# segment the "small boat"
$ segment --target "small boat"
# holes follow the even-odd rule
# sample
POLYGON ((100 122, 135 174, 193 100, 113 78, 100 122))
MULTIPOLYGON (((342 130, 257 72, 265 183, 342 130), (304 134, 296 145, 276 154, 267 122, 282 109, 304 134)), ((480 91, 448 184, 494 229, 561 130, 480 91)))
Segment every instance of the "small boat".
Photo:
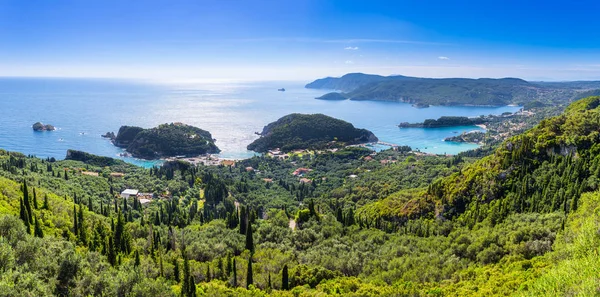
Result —
POLYGON ((279 89, 278 90, 278 91, 283 92, 287 91, 284 89, 286 88, 281 88, 279 89))

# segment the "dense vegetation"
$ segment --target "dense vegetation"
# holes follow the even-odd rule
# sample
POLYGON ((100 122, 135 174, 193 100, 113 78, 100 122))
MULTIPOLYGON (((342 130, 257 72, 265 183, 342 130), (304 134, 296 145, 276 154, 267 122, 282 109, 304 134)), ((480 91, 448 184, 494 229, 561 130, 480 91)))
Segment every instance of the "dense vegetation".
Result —
POLYGON ((471 131, 463 133, 459 135, 457 135, 445 138, 444 141, 455 142, 477 143, 481 143, 485 138, 485 133, 480 131, 471 131))
POLYGON ((481 158, 422 155, 404 147, 377 153, 355 146, 334 152, 291 154, 288 161, 262 156, 237 162, 234 166, 195 166, 181 162, 168 162, 159 168, 144 169, 121 162, 110 162, 101 157, 71 152, 77 160, 45 160, 0 150, 0 295, 5 296, 346 296, 477 296, 510 295, 532 296, 597 295, 600 236, 599 148, 600 142, 600 97, 592 97, 571 104, 562 115, 542 121, 537 127, 506 141, 489 156, 481 158), (127 187, 154 194, 149 204, 135 197, 123 199, 118 194, 127 187), (299 168, 309 168, 302 177, 292 174, 299 168))
POLYGON ((133 156, 137 158, 150 159, 155 159, 164 157, 185 156, 196 156, 209 153, 209 154, 216 153, 220 151, 214 142, 214 140, 209 132, 196 127, 178 123, 163 124, 155 128, 145 129, 138 127, 126 126, 122 126, 113 142, 117 146, 122 147, 133 156))
POLYGON ((265 152, 272 149, 279 148, 283 151, 290 151, 296 149, 319 149, 341 147, 348 145, 371 142, 375 142, 378 140, 373 133, 365 129, 357 129, 350 123, 321 114, 291 114, 281 118, 276 121, 265 126, 259 138, 249 145, 247 149, 259 152, 265 152))
POLYGON ((484 123, 487 121, 483 118, 473 118, 458 116, 443 116, 438 119, 427 119, 422 123, 408 123, 406 122, 399 124, 399 127, 406 128, 436 128, 445 127, 466 126, 470 126, 484 123))
POLYGON ((487 105, 498 106, 510 104, 526 104, 532 101, 540 101, 540 103, 557 103, 582 98, 579 94, 586 91, 600 88, 600 82, 574 82, 548 83, 528 82, 521 79, 512 78, 494 79, 474 79, 458 78, 436 79, 401 76, 386 76, 370 75, 359 73, 351 73, 338 78, 331 77, 320 79, 306 85, 306 88, 338 90, 344 92, 340 95, 353 100, 374 100, 397 101, 424 105, 487 105))

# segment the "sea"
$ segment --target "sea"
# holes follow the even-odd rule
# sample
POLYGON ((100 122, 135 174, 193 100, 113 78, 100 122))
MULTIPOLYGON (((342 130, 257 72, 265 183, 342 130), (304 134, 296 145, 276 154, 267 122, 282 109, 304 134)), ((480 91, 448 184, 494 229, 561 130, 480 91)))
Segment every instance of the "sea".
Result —
POLYGON ((254 132, 260 132, 265 125, 291 113, 320 113, 348 121, 356 127, 369 129, 383 142, 399 145, 405 145, 422 152, 441 154, 454 154, 476 148, 476 144, 446 142, 442 139, 459 133, 483 129, 475 126, 440 128, 398 128, 400 122, 418 122, 442 116, 476 116, 518 111, 520 106, 484 107, 463 106, 457 107, 433 106, 426 108, 416 108, 406 103, 375 101, 327 101, 314 99, 329 91, 303 88, 307 82, 206 82, 160 83, 104 79, 20 78, 0 78, 0 148, 43 158, 50 157, 63 160, 68 149, 80 150, 94 154, 122 159, 134 164, 146 167, 157 165, 161 161, 149 161, 120 156, 125 151, 112 145, 110 141, 100 136, 108 132, 118 132, 121 125, 131 125, 149 128, 163 123, 182 122, 209 131, 222 151, 219 157, 229 159, 243 159, 255 155, 245 147, 258 137, 254 132), (32 125, 36 122, 54 125, 58 130, 50 132, 33 132, 32 125))

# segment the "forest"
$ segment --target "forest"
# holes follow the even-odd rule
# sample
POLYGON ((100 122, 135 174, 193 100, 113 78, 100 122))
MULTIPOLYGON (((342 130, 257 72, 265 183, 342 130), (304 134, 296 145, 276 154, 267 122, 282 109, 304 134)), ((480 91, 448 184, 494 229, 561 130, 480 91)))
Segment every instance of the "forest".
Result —
POLYGON ((600 191, 600 97, 589 97, 571 104, 562 114, 542 120, 538 125, 480 154, 463 154, 456 156, 426 155, 404 147, 377 152, 353 146, 333 152, 294 154, 284 160, 260 155, 228 166, 196 166, 175 160, 149 170, 122 162, 71 150, 66 160, 45 159, 0 150, 0 296, 447 296, 553 296, 574 295, 589 296, 598 294, 600 191), (135 189, 144 194, 127 198, 120 195, 124 189, 135 189))

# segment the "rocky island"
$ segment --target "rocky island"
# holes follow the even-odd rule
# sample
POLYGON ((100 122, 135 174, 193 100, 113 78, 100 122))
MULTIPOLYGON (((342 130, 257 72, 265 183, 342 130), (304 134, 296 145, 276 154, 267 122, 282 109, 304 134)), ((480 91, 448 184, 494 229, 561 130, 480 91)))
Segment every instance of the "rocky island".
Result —
POLYGON ((145 159, 156 159, 170 157, 183 156, 187 157, 207 154, 220 153, 219 148, 215 145, 214 140, 209 132, 196 127, 191 126, 180 123, 171 123, 169 124, 162 124, 155 128, 145 129, 140 127, 130 126, 122 126, 113 141, 113 145, 123 148, 134 157, 145 159))
POLYGON ((44 125, 44 124, 40 122, 36 122, 32 127, 34 131, 38 132, 47 131, 53 131, 57 129, 52 125, 48 124, 44 125))
POLYGON ((272 123, 265 126, 260 134, 262 136, 250 144, 247 148, 257 152, 265 152, 272 149, 278 148, 284 151, 289 151, 297 149, 323 149, 363 143, 375 142, 379 139, 369 130, 356 128, 350 123, 321 114, 299 114, 295 113, 283 117, 272 123))
POLYGON ((114 140, 116 138, 116 134, 115 136, 114 132, 107 132, 106 134, 102 135, 101 136, 101 137, 106 138, 112 140, 114 140))

